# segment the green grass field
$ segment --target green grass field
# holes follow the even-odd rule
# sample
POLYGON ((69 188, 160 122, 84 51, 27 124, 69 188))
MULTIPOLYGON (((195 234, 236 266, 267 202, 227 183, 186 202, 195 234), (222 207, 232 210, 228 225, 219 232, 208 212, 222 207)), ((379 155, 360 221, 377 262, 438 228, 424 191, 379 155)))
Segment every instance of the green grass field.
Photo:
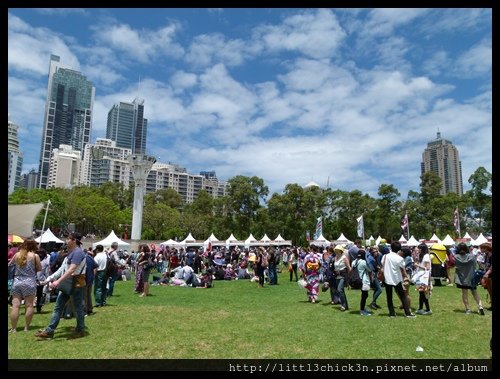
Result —
MULTIPOLYGON (((398 316, 395 320, 388 317, 384 290, 378 301, 382 308, 369 317, 359 316, 360 291, 346 290, 350 309, 346 313, 329 304, 329 292, 320 292, 318 304, 310 304, 306 299, 306 291, 288 280, 288 271, 279 275, 279 285, 261 288, 249 281, 216 281, 213 289, 200 289, 181 287, 151 286, 151 296, 142 299, 133 291, 134 281, 116 282, 114 294, 105 307, 94 308, 95 314, 85 318, 88 336, 75 340, 66 340, 76 323, 75 319, 61 320, 53 340, 37 341, 33 334, 48 324, 55 303, 44 305, 42 314, 34 314, 30 332, 24 332, 24 309, 22 305, 17 334, 8 334, 8 357, 12 359, 121 358, 154 359, 221 358, 248 359, 271 358, 335 359, 344 358, 427 359, 431 358, 488 359, 492 356, 489 348, 492 326, 492 311, 486 311, 485 317, 476 313, 465 315, 460 290, 454 287, 435 287, 430 302, 433 315, 406 319, 402 310, 397 310, 398 316), (425 351, 416 353, 417 346, 421 346, 425 351)), ((412 308, 418 305, 418 294, 411 286, 412 308)), ((479 289, 485 308, 489 306, 484 289, 479 289)), ((478 311, 471 294, 469 300, 473 311, 478 311)), ((372 290, 367 301, 372 299, 372 290)), ((10 328, 10 306, 8 326, 10 328)))

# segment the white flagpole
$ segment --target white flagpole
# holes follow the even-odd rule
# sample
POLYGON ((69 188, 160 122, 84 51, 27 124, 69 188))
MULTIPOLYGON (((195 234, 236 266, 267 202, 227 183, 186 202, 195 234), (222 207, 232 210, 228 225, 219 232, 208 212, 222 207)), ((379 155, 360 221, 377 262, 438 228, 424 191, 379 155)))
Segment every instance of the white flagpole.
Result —
POLYGON ((410 236, 409 225, 409 220, 407 214, 407 212, 405 213, 406 217, 405 215, 407 222, 407 237, 409 240, 410 236))
POLYGON ((42 229, 42 233, 40 237, 39 248, 40 248, 42 240, 42 237, 45 231, 45 227, 48 211, 50 203, 51 205, 50 198, 47 202, 46 210, 43 223, 42 229))

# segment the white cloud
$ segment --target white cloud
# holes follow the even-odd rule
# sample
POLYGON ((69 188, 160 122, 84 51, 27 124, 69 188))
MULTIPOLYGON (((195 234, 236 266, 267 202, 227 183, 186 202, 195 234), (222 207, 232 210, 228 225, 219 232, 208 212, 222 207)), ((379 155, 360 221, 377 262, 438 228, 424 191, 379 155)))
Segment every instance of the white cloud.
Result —
POLYGON ((491 72, 492 66, 492 52, 491 41, 483 41, 459 56, 456 62, 456 70, 459 74, 469 78, 483 75, 491 72))
POLYGON ((184 50, 174 39, 181 26, 177 23, 173 22, 166 26, 161 27, 156 30, 136 30, 129 25, 121 23, 109 24, 109 21, 93 26, 92 28, 98 41, 99 41, 127 55, 128 59, 133 59, 143 63, 149 63, 159 56, 168 56, 178 58, 184 54, 184 50))
POLYGON ((204 67, 212 65, 223 61, 226 66, 237 66, 243 63, 248 54, 246 51, 247 47, 244 40, 239 39, 227 40, 222 34, 216 33, 209 35, 202 35, 196 36, 191 44, 185 57, 187 62, 197 67, 204 67))
POLYGON ((310 57, 317 58, 331 57, 345 38, 346 34, 338 22, 336 17, 332 11, 327 9, 320 9, 316 11, 308 11, 290 16, 284 19, 282 23, 278 25, 265 25, 255 28, 253 38, 257 41, 261 41, 265 48, 271 52, 292 51, 300 53, 310 57))

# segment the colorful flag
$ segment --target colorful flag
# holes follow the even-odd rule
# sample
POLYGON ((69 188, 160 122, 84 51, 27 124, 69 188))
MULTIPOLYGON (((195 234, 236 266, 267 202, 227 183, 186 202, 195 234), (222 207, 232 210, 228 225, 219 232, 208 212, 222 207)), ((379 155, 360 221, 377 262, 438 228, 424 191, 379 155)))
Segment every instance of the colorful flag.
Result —
POLYGON ((408 216, 406 212, 405 215, 402 220, 401 225, 402 230, 403 228, 403 232, 408 229, 408 225, 409 221, 408 220, 408 216))
POLYGON ((316 226, 315 239, 316 241, 322 234, 322 217, 318 217, 316 226))
POLYGON ((458 208, 455 208, 454 215, 454 226, 456 231, 460 234, 460 230, 459 213, 458 208))
POLYGON ((357 219, 357 233, 358 237, 364 237, 364 228, 363 215, 362 215, 358 218, 357 219))
POLYGON ((310 233, 308 230, 306 233, 306 240, 309 241, 310 241, 310 233))

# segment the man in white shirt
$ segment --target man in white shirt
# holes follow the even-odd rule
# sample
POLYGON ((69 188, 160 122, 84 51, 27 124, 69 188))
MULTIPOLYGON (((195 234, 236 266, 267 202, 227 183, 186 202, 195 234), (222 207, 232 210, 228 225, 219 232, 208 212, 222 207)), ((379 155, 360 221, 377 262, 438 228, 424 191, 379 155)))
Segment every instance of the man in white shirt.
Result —
POLYGON ((384 274, 384 278, 388 308, 390 317, 396 317, 396 315, 393 303, 393 287, 395 289, 401 299, 403 299, 403 305, 406 318, 412 318, 417 317, 410 311, 409 307, 402 283, 404 279, 409 280, 407 273, 406 273, 404 260, 398 253, 401 249, 401 244, 398 240, 391 243, 391 252, 383 257, 382 261, 383 265, 382 267, 384 274))

